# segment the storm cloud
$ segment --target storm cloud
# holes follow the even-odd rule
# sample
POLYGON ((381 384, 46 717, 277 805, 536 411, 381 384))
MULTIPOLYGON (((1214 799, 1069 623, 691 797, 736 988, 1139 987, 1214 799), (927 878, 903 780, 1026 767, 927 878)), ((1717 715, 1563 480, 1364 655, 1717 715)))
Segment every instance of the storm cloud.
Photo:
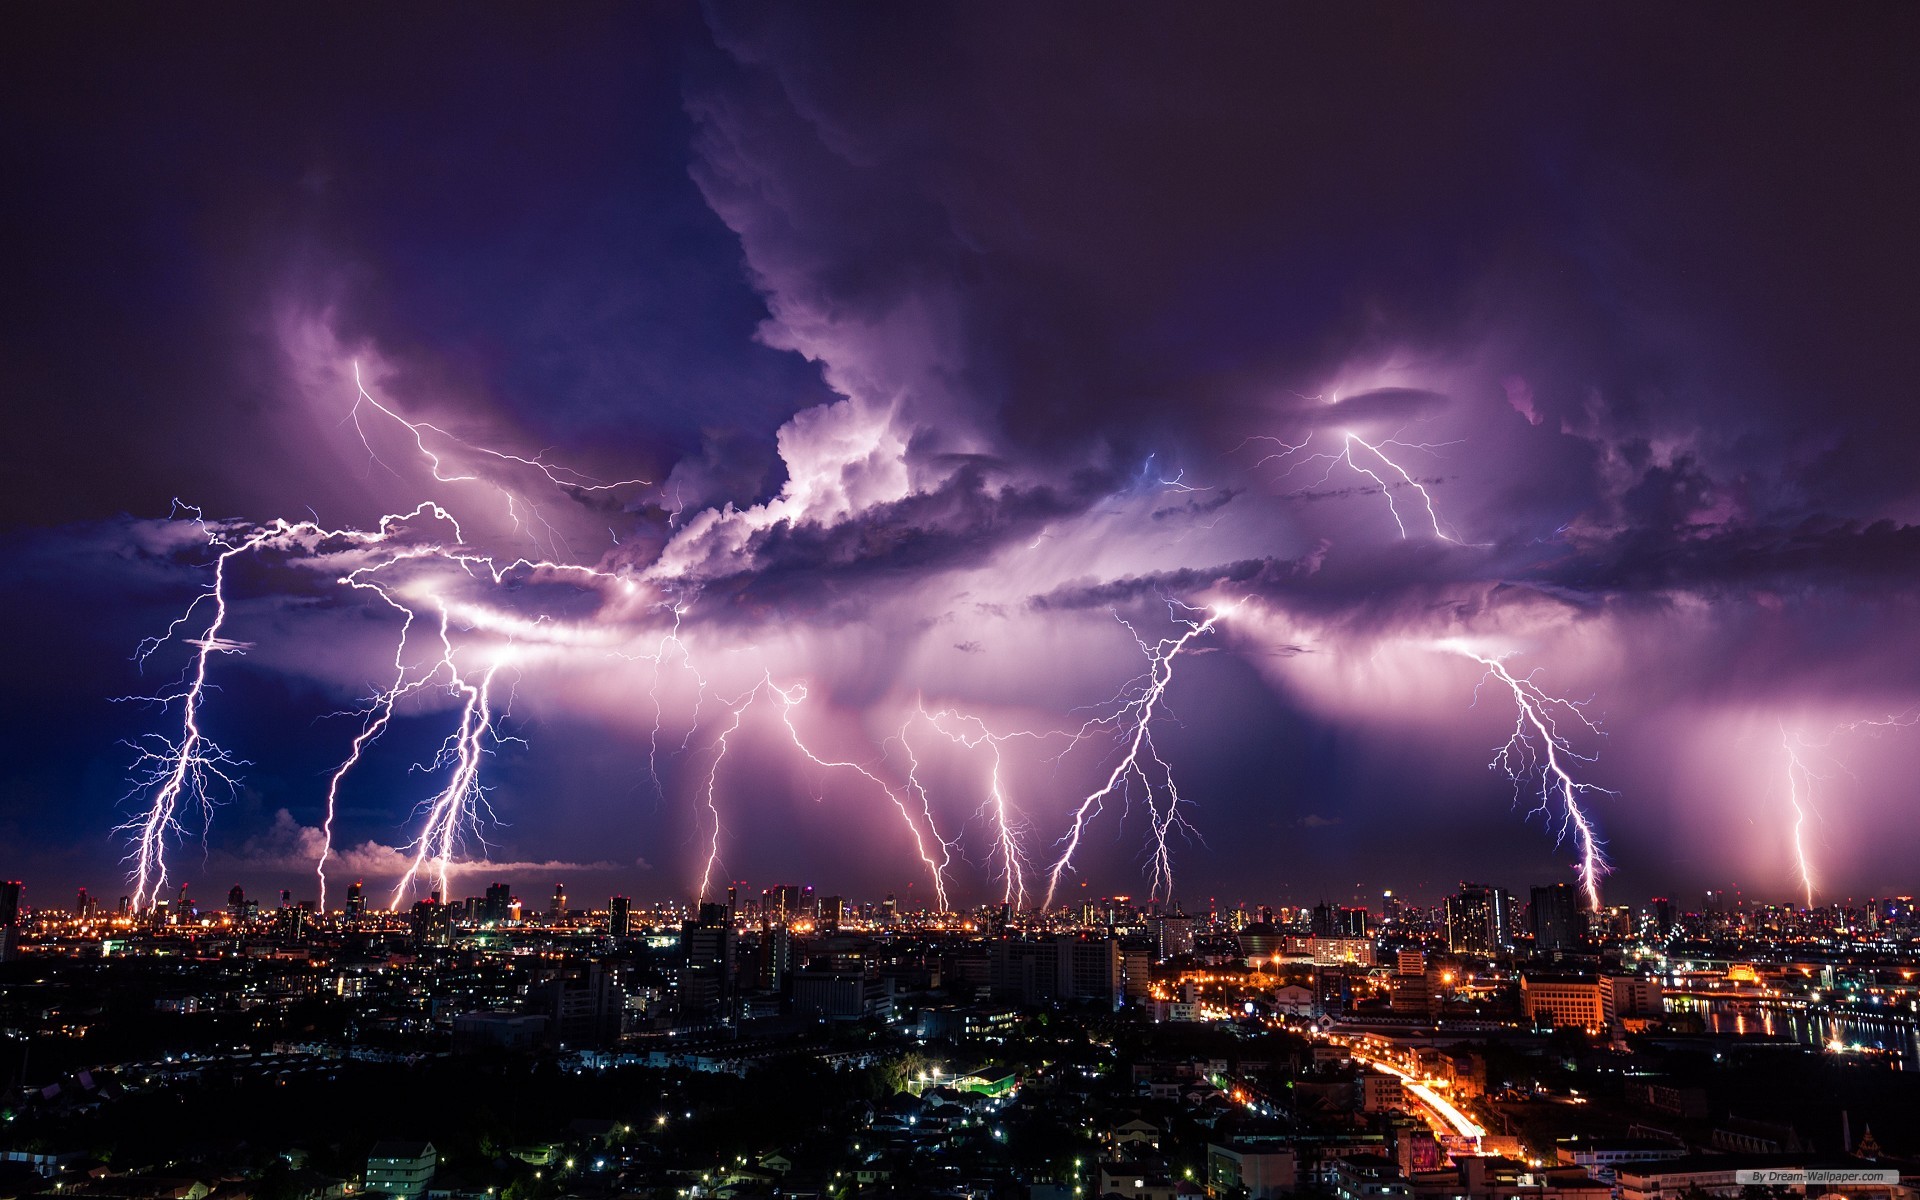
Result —
MULTIPOLYGON (((955 902, 1000 898, 1021 862, 1036 893, 1126 739, 1069 743, 1077 729, 1110 735, 1155 685, 1155 745, 1184 797, 1175 822, 1156 766, 1092 807, 1095 832, 1060 878, 1128 892, 1168 833, 1179 892, 1294 899, 1487 876, 1516 889, 1566 870, 1570 852, 1514 813, 1510 782, 1485 767, 1508 730, 1474 654, 1496 657, 1603 719, 1590 746, 1620 897, 1730 885, 1795 894, 1770 745, 1920 704, 1914 599, 1920 552, 1910 210, 1920 107, 1900 54, 1918 31, 1910 9, 1393 7, 715 6, 702 13, 621 6, 452 18, 421 10, 371 38, 366 12, 158 23, 114 41, 49 11, 7 52, 6 141, 30 182, 2 202, 21 280, 1 342, 19 415, 6 538, 9 607, 36 636, 9 716, 45 753, 13 770, 0 835, 36 851, 15 868, 39 887, 121 867, 108 827, 139 811, 118 749, 178 715, 105 699, 168 692, 192 639, 176 638, 138 670, 125 657, 193 603, 220 548, 280 519, 344 531, 437 503, 377 545, 302 535, 232 564, 233 623, 208 718, 254 767, 204 832, 214 868, 265 880, 312 856, 327 777, 395 669, 427 677, 348 788, 341 851, 396 875, 436 786, 430 764, 462 702, 420 631, 443 627, 459 670, 502 670, 501 732, 479 774, 493 848, 463 847, 469 870, 543 872, 661 863, 644 885, 684 893, 704 874, 810 876, 846 892, 950 881, 955 902), (987 750, 1005 755, 1005 797, 983 783, 987 750), (1219 621, 1165 662, 1155 651, 1212 616, 1219 621)), ((1836 745, 1819 879, 1828 896, 1908 884, 1918 733, 1836 745)))

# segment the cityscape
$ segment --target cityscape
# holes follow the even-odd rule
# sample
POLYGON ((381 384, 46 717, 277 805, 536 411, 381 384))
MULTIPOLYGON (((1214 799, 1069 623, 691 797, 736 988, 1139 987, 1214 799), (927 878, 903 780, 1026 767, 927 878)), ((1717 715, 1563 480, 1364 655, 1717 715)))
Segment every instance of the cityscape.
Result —
POLYGON ((1294 907, 1102 898, 1046 912, 989 905, 958 913, 740 882, 700 906, 573 896, 563 883, 526 898, 505 881, 455 901, 432 896, 399 913, 370 906, 356 882, 336 910, 232 888, 222 904, 101 905, 84 890, 67 906, 26 905, 19 884, 0 884, 7 980, 9 1178, 21 1194, 480 1197, 999 1195, 1442 1197, 1561 1200, 1743 1195, 1759 1172, 1804 1185, 1819 1172, 1846 1172, 1846 1188, 1899 1196, 1914 1186, 1912 1080, 1920 1069, 1920 917, 1910 896, 1809 910, 1721 893, 1588 912, 1567 882, 1509 890, 1471 881, 1434 904, 1384 894, 1372 903, 1294 907))
POLYGON ((929 0, 163 5, 21 4, 0 17, 3 262, 0 602, 11 632, 0 724, 0 1200, 1920 1200, 1920 406, 1912 402, 1920 311, 1920 6, 1891 0, 1567 4, 929 0))

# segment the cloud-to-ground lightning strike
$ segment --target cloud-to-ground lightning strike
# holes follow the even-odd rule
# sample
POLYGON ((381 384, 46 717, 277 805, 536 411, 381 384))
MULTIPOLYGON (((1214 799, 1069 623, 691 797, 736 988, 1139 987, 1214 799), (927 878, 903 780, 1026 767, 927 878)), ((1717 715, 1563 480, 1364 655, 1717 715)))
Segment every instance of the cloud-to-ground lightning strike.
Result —
MULTIPOLYGON (((1039 737, 1033 734, 995 735, 981 718, 949 710, 928 713, 922 708, 919 713, 930 727, 949 740, 970 750, 986 746, 990 756, 987 795, 979 810, 993 830, 994 842, 989 858, 997 865, 1003 888, 1002 903, 1019 910, 1025 907, 1028 892, 1026 861, 1021 845, 1022 826, 1012 806, 1002 779, 1003 761, 999 747, 1006 736, 1039 737)), ((901 741, 906 743, 906 727, 902 726, 901 741)))
POLYGON ((808 692, 804 683, 798 683, 783 689, 773 684, 770 678, 766 681, 767 693, 779 701, 781 718, 797 750, 810 761, 822 767, 851 770, 877 787, 897 809, 906 825, 919 858, 929 871, 935 888, 937 904, 944 910, 947 905, 945 864, 948 859, 948 845, 932 822, 931 810, 927 809, 923 814, 928 828, 924 837, 900 791, 880 778, 867 768, 851 761, 823 759, 807 746, 793 720, 794 709, 806 699, 808 692), (927 848, 927 838, 942 846, 942 858, 936 859, 927 848))
MULTIPOLYGON (((399 619, 387 677, 351 715, 359 721, 344 756, 325 777, 315 870, 324 908, 343 791, 371 748, 392 730, 403 704, 438 696, 452 701, 453 726, 422 771, 445 774, 440 786, 418 809, 419 824, 391 898, 396 909, 431 882, 443 896, 467 846, 485 846, 484 826, 490 812, 481 769, 502 735, 495 691, 502 669, 513 665, 518 643, 600 648, 616 657, 653 664, 648 766, 658 785, 662 671, 671 664, 686 670, 698 686, 680 753, 691 745, 713 692, 682 629, 690 601, 673 578, 650 583, 626 572, 547 559, 499 559, 471 545, 453 514, 431 499, 365 529, 324 527, 319 521, 213 522, 188 509, 213 551, 211 581, 162 635, 141 644, 141 662, 207 615, 178 688, 150 700, 180 708, 176 735, 153 734, 140 745, 132 792, 145 800, 142 814, 126 823, 136 908, 150 908, 167 884, 167 843, 183 835, 182 807, 197 804, 210 825, 217 786, 235 787, 237 761, 211 739, 203 723, 214 656, 248 649, 231 636, 231 564, 248 554, 301 565, 381 604, 399 619), (556 621, 472 596, 472 588, 558 581, 600 597, 598 614, 582 622, 556 621), (641 608, 672 617, 648 651, 624 651, 619 644, 632 635, 602 620, 632 608, 642 587, 641 608)), ((723 837, 722 769, 754 703, 774 705, 793 749, 813 765, 854 774, 885 796, 907 828, 918 863, 932 880, 935 902, 946 909, 957 836, 943 835, 913 741, 928 730, 965 749, 989 754, 985 794, 977 809, 990 831, 989 861, 1008 905, 1025 908, 1034 893, 1025 847, 1026 827, 1008 790, 1001 746, 1012 738, 1065 739, 1067 753, 1097 734, 1115 737, 1119 757, 1102 784, 1082 799, 1049 867, 1044 903, 1050 907, 1089 822, 1110 799, 1142 793, 1149 817, 1148 870, 1155 895, 1172 894, 1171 832, 1187 828, 1171 769, 1154 744, 1153 729, 1178 656, 1214 628, 1233 608, 1175 608, 1179 633, 1152 642, 1122 620, 1147 659, 1147 671, 1115 696, 1110 710, 1072 730, 996 733, 978 716, 918 705, 870 764, 817 753, 801 729, 807 682, 777 683, 771 673, 720 706, 725 712, 702 788, 707 848, 698 891, 705 896, 719 868, 723 837), (890 759, 895 740, 905 757, 904 769, 890 759)), ((364 387, 356 367, 352 423, 373 455, 362 411, 382 414, 406 431, 434 483, 478 482, 505 495, 514 524, 539 508, 506 486, 456 465, 450 455, 460 452, 536 473, 546 483, 572 492, 601 491, 640 481, 601 484, 541 460, 472 446, 430 422, 408 420, 364 387)))
POLYGON ((1051 909, 1061 878, 1070 868, 1087 824, 1116 793, 1124 797, 1135 780, 1142 787, 1152 826, 1150 877, 1154 895, 1172 894, 1172 869, 1167 837, 1172 828, 1186 826, 1178 811, 1181 800, 1170 767, 1160 756, 1152 741, 1152 723, 1173 676, 1173 660, 1194 641, 1208 634, 1238 606, 1224 605, 1204 610, 1204 619, 1174 618, 1185 627, 1181 634, 1150 643, 1128 626, 1149 661, 1148 671, 1122 695, 1117 712, 1089 721, 1075 734, 1069 749, 1094 728, 1105 726, 1122 732, 1125 749, 1103 783, 1085 796, 1074 810, 1068 831, 1056 844, 1059 851, 1049 869, 1042 907, 1051 909), (1158 808, 1154 800, 1156 785, 1167 793, 1165 809, 1158 808))
MULTIPOLYGON (((1409 538, 1407 522, 1393 493, 1396 487, 1410 487, 1416 495, 1434 537, 1458 545, 1467 544, 1443 528, 1431 491, 1397 460, 1387 453, 1387 448, 1429 452, 1449 443, 1435 444, 1402 442, 1397 436, 1370 441, 1351 431, 1340 431, 1340 449, 1333 451, 1317 451, 1290 462, 1288 474, 1304 463, 1319 461, 1326 463, 1326 470, 1314 486, 1323 485, 1328 482, 1334 469, 1342 465, 1372 481, 1386 501, 1391 516, 1402 539, 1409 538), (1355 458, 1356 446, 1363 451, 1360 459, 1355 458)), ((1296 445, 1269 435, 1254 435, 1246 440, 1272 443, 1280 448, 1256 461, 1256 466, 1272 462, 1287 463, 1310 445, 1314 435, 1310 434, 1296 445)))
MULTIPOLYGON (((424 501, 408 512, 385 515, 371 530, 323 527, 317 519, 301 522, 277 520, 262 526, 209 522, 196 510, 186 509, 216 552, 212 580, 163 635, 143 642, 136 656, 142 663, 183 629, 203 603, 212 605, 212 617, 191 644, 195 653, 175 692, 148 698, 165 706, 180 704, 181 722, 178 736, 150 735, 138 745, 131 796, 146 796, 144 813, 120 827, 135 836, 130 861, 136 909, 150 908, 167 882, 167 840, 185 833, 178 818, 183 805, 197 805, 210 823, 215 783, 231 788, 236 781, 227 771, 240 764, 207 735, 201 723, 213 654, 245 652, 246 644, 227 638, 229 565, 240 556, 277 551, 323 564, 340 555, 356 563, 336 580, 348 588, 370 591, 403 616, 394 652, 394 680, 361 710, 362 725, 345 758, 328 777, 317 871, 323 905, 341 782, 391 724, 396 702, 433 684, 442 684, 461 701, 461 720, 430 767, 452 769, 448 786, 426 807, 426 823, 394 903, 429 866, 445 889, 447 870, 463 832, 477 833, 477 807, 485 803, 477 775, 485 739, 496 735, 490 690, 499 659, 470 681, 455 658, 449 601, 430 586, 420 592, 438 611, 440 655, 412 678, 405 656, 421 599, 402 599, 379 574, 406 562, 433 562, 499 583, 514 571, 572 573, 601 580, 612 576, 595 568, 521 558, 502 567, 489 556, 466 549, 459 522, 437 502, 424 501), (443 522, 454 534, 451 542, 400 543, 397 538, 426 521, 443 522)), ((445 460, 425 443, 428 430, 479 454, 535 469, 554 485, 581 491, 604 490, 640 481, 600 484, 538 460, 469 446, 434 425, 406 420, 371 396, 361 384, 355 364, 356 400, 352 418, 365 443, 358 412, 361 399, 407 428, 438 481, 455 482, 478 477, 445 473, 445 460)), ((462 624, 510 634, 518 619, 500 614, 465 613, 462 624)))
POLYGON ((867 766, 848 760, 823 758, 809 747, 794 720, 794 712, 807 700, 808 688, 801 681, 783 687, 775 683, 769 673, 745 693, 725 703, 732 720, 714 741, 715 754, 707 775, 703 796, 711 823, 708 850, 699 885, 698 897, 706 897, 719 864, 722 823, 718 795, 720 768, 726 756, 731 735, 737 732, 754 701, 765 698, 778 705, 780 719, 794 748, 811 763, 823 768, 848 770, 866 780, 886 796, 904 821, 920 863, 926 867, 933 884, 937 904, 943 909, 948 905, 947 874, 953 844, 940 834, 924 791, 913 773, 917 763, 908 747, 909 775, 904 788, 888 783, 867 766), (906 796, 915 792, 921 797, 921 817, 917 821, 906 796), (941 848, 938 857, 928 847, 929 841, 941 848))
POLYGON ((1611 870, 1600 838, 1582 799, 1590 793, 1614 795, 1610 790, 1575 779, 1569 762, 1593 763, 1598 757, 1579 753, 1561 727, 1561 720, 1573 720, 1590 733, 1600 734, 1599 725, 1583 712, 1584 702, 1565 700, 1542 691, 1532 675, 1514 676, 1507 668, 1502 657, 1488 655, 1456 642, 1446 642, 1442 648, 1472 659, 1487 669, 1482 681, 1496 680, 1508 690, 1517 708, 1514 730, 1488 767, 1504 771, 1513 782, 1517 800, 1523 781, 1539 777, 1539 798, 1532 811, 1552 823, 1556 799, 1560 810, 1556 830, 1557 841, 1572 838, 1580 857, 1575 869, 1589 909, 1600 911, 1599 882, 1611 870))
POLYGON ((1797 741, 1782 724, 1780 731, 1782 747, 1787 757, 1786 779, 1788 804, 1792 812, 1791 839, 1799 879, 1807 907, 1810 911, 1814 905, 1815 883, 1805 841, 1805 828, 1813 774, 1800 756, 1797 741), (1803 798, 1802 788, 1803 782, 1809 795, 1803 798))
POLYGON ((327 529, 312 521, 294 523, 278 520, 235 537, 236 528, 207 521, 197 510, 187 509, 216 553, 212 580, 163 635, 143 642, 136 657, 143 662, 175 636, 203 603, 210 603, 214 612, 199 637, 188 642, 195 652, 177 691, 148 698, 165 706, 180 704, 181 719, 178 737, 150 735, 139 744, 134 784, 128 795, 148 795, 145 812, 120 827, 135 834, 130 860, 136 909, 151 906, 167 882, 166 841, 184 832, 177 817, 183 805, 196 805, 210 822, 215 782, 230 789, 236 782, 226 769, 241 765, 204 733, 201 722, 213 654, 243 654, 247 645, 224 636, 230 612, 227 590, 229 565, 241 556, 269 550, 302 551, 329 540, 364 547, 386 542, 412 521, 430 517, 448 522, 458 534, 458 525, 437 505, 426 501, 410 512, 384 516, 373 530, 327 529))
POLYGON ((1862 719, 1837 726, 1821 741, 1813 742, 1796 733, 1790 733, 1783 722, 1780 726, 1781 745, 1785 755, 1786 797, 1789 811, 1788 840, 1793 852, 1797 877, 1807 910, 1813 910, 1815 903, 1816 881, 1807 840, 1807 820, 1817 814, 1813 806, 1815 780, 1822 778, 1814 772, 1808 760, 1815 751, 1829 751, 1835 738, 1843 734, 1869 729, 1875 730, 1910 727, 1920 722, 1920 713, 1906 712, 1882 718, 1862 719))

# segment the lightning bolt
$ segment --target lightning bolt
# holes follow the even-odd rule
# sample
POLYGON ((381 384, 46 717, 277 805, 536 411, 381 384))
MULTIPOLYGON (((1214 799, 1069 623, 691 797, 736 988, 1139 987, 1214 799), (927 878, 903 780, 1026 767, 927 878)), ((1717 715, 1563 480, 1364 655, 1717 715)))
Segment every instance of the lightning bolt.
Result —
POLYGON ((1059 851, 1048 871, 1042 909, 1051 909, 1062 877, 1070 869, 1086 826, 1116 794, 1126 797, 1128 788, 1137 781, 1148 805, 1151 825, 1150 878, 1154 896, 1172 893, 1172 866, 1167 834, 1174 828, 1188 828, 1179 812, 1181 799, 1169 765, 1160 756, 1152 741, 1152 724, 1173 676, 1173 661, 1195 640, 1205 636, 1238 607, 1238 603, 1207 609, 1185 608, 1190 612, 1205 614, 1203 619, 1174 616, 1183 633, 1149 643, 1129 623, 1122 621, 1148 659, 1148 671, 1119 697, 1117 711, 1087 722, 1074 736, 1068 751, 1094 728, 1105 727, 1120 732, 1124 749, 1103 784, 1087 794, 1075 808, 1067 833, 1055 843, 1059 851), (1155 804, 1156 785, 1165 795, 1164 810, 1155 804))
MULTIPOLYGON (((575 564, 520 558, 505 564, 462 547, 464 535, 454 515, 434 501, 424 501, 408 512, 387 514, 370 530, 325 527, 318 521, 274 521, 261 526, 209 522, 199 510, 176 502, 175 512, 186 511, 215 551, 211 581, 161 635, 143 641, 135 653, 141 665, 190 627, 203 608, 212 610, 198 636, 186 642, 194 652, 177 686, 159 696, 135 697, 181 713, 177 734, 150 734, 137 741, 128 799, 142 798, 145 810, 117 828, 133 837, 128 858, 136 909, 150 908, 168 883, 167 842, 186 833, 179 819, 183 809, 197 807, 210 825, 217 789, 237 786, 233 770, 243 765, 208 736, 203 721, 213 655, 244 653, 248 646, 229 637, 229 567, 239 557, 271 551, 323 561, 339 556, 369 559, 337 579, 346 587, 371 592, 403 616, 395 647, 393 681, 359 713, 363 720, 345 758, 328 777, 317 870, 323 907, 341 784, 389 727, 399 699, 441 682, 461 701, 461 719, 429 769, 450 769, 447 787, 425 807, 426 825, 414 844, 415 858, 396 894, 396 902, 430 866, 445 892, 447 872, 464 830, 477 836, 479 815, 486 803, 477 776, 487 740, 497 740, 491 688, 504 656, 470 679, 457 660, 451 632, 452 607, 430 588, 426 598, 438 609, 439 657, 416 675, 407 663, 408 644, 419 611, 379 577, 402 563, 432 561, 499 584, 512 574, 548 572, 595 581, 614 579, 611 573, 575 564), (429 522, 445 523, 453 542, 402 543, 398 539, 429 522)), ((408 421, 370 395, 355 365, 357 399, 350 416, 372 454, 359 413, 363 402, 409 429, 435 480, 450 483, 479 477, 449 473, 445 461, 427 442, 430 433, 476 453, 537 470, 550 483, 575 491, 601 491, 642 481, 603 484, 547 462, 470 446, 430 423, 408 421)), ((464 612, 464 623, 506 633, 530 622, 488 610, 464 612)))
POLYGON ((806 745, 793 718, 794 710, 807 699, 808 691, 804 683, 797 683, 783 689, 773 684, 770 677, 764 682, 769 695, 779 702, 781 719, 796 749, 811 762, 823 768, 848 770, 871 783, 893 804, 905 823, 922 864, 928 868, 936 893, 936 901, 943 911, 948 906, 944 863, 946 843, 933 826, 930 807, 923 814, 928 827, 924 838, 901 792, 875 774, 868 768, 852 761, 823 759, 806 745), (927 848, 927 837, 943 847, 943 857, 937 860, 927 848))
POLYGON ((1814 907, 1815 881, 1804 838, 1808 810, 1802 796, 1802 782, 1806 787, 1809 801, 1814 776, 1799 755, 1798 739, 1790 736, 1783 723, 1780 729, 1782 747, 1787 757, 1786 779, 1788 804, 1792 811, 1791 840, 1798 874, 1808 911, 1814 907))
POLYGON ((1814 772, 1808 759, 1815 752, 1829 751, 1838 736, 1863 730, 1880 730, 1910 727, 1920 722, 1920 714, 1910 711, 1879 718, 1866 718, 1838 725, 1820 741, 1814 743, 1799 733, 1790 734, 1783 722, 1780 726, 1781 745, 1786 758, 1785 770, 1786 794, 1791 817, 1788 839, 1793 850, 1797 875, 1808 911, 1815 906, 1816 881, 1806 837, 1808 818, 1816 814, 1813 805, 1815 781, 1823 777, 1814 772))
POLYGON ((1431 453, 1458 442, 1430 443, 1411 443, 1400 440, 1398 435, 1372 442, 1351 431, 1340 431, 1338 448, 1301 455, 1313 441, 1313 434, 1296 444, 1268 435, 1255 435, 1242 442, 1263 441, 1280 448, 1256 460, 1256 467, 1272 462, 1289 463, 1287 474, 1310 462, 1325 462, 1324 474, 1310 487, 1328 484, 1334 470, 1342 465, 1373 483, 1384 499, 1402 540, 1409 538, 1408 520, 1394 494, 1396 489, 1410 489, 1417 498, 1419 510, 1435 538, 1457 545, 1469 545, 1443 527, 1430 489, 1387 452, 1388 448, 1431 453))
POLYGON ((981 718, 949 709, 927 714, 923 707, 919 714, 934 731, 969 750, 985 747, 989 756, 988 787, 979 811, 988 819, 995 841, 988 860, 996 864, 1003 887, 1003 902, 1023 910, 1028 892, 1026 859, 1021 847, 1022 827, 1002 780, 1003 761, 1000 748, 1006 738, 1018 736, 1042 736, 1031 734, 995 735, 981 718))
POLYGON ((541 475, 550 484, 573 493, 603 492, 636 485, 645 485, 650 481, 637 479, 602 482, 577 471, 545 461, 543 455, 526 457, 475 445, 430 422, 410 420, 375 397, 363 384, 359 362, 352 365, 356 396, 348 416, 371 462, 383 466, 360 419, 363 404, 407 430, 420 456, 427 461, 431 476, 440 483, 473 482, 492 487, 504 500, 509 518, 517 530, 524 528, 520 509, 523 505, 548 534, 551 545, 559 538, 555 530, 541 517, 538 506, 516 491, 448 466, 446 460, 429 443, 431 438, 494 462, 525 468, 541 475))
MULTIPOLYGON (((392 732, 404 704, 432 695, 450 699, 450 726, 431 759, 414 768, 439 779, 415 810, 416 834, 403 845, 407 864, 391 895, 395 910, 430 883, 450 896, 450 878, 470 846, 483 848, 491 813, 484 764, 509 737, 501 730, 519 662, 546 647, 600 647, 627 661, 650 663, 648 770, 660 790, 665 672, 682 670, 698 685, 678 754, 690 749, 711 702, 723 709, 701 791, 708 836, 698 892, 705 898, 721 865, 723 766, 756 702, 775 709, 795 753, 823 771, 852 775, 887 799, 904 825, 941 909, 949 907, 950 875, 959 837, 943 834, 914 743, 930 733, 986 758, 985 790, 977 811, 991 830, 990 863, 1007 903, 1024 907, 1035 890, 1025 823, 1008 785, 1004 745, 1016 739, 1066 739, 1064 756, 1085 741, 1112 735, 1118 756, 1104 784, 1083 798, 1047 872, 1045 903, 1049 908, 1087 825, 1111 799, 1141 793, 1149 814, 1149 872, 1155 894, 1172 893, 1171 832, 1190 831, 1171 769, 1155 745, 1153 730, 1176 659, 1232 610, 1173 606, 1179 633, 1152 641, 1122 619, 1147 661, 1147 671, 1116 694, 1107 711, 1071 731, 998 733, 978 716, 918 704, 869 763, 818 752, 806 733, 807 682, 776 683, 770 671, 744 693, 716 702, 683 624, 698 593, 671 579, 646 585, 627 573, 550 558, 493 556, 470 545, 455 515, 431 499, 362 529, 310 521, 220 522, 182 504, 210 550, 211 579, 160 635, 143 641, 135 653, 143 667, 164 647, 179 643, 191 652, 177 683, 146 699, 177 719, 171 730, 137 739, 128 795, 140 812, 118 827, 132 842, 127 859, 137 909, 148 910, 169 884, 168 845, 186 834, 181 815, 196 808, 210 827, 219 791, 236 787, 242 762, 212 740, 205 717, 217 655, 244 654, 250 645, 234 637, 233 564, 248 555, 301 565, 397 617, 389 666, 361 705, 339 715, 358 721, 343 756, 326 776, 315 873, 324 911, 341 802, 372 747, 392 732), (511 590, 552 581, 598 597, 599 608, 590 618, 559 620, 474 596, 490 585, 511 590), (608 644, 623 635, 611 619, 643 610, 662 614, 666 625, 640 653, 608 644)), ((526 496, 492 477, 511 468, 569 493, 601 492, 645 481, 602 482, 544 460, 475 446, 434 423, 407 418, 367 389, 355 364, 351 420, 372 462, 379 463, 367 420, 381 416, 405 431, 434 484, 478 484, 503 497, 517 531, 532 519, 556 546, 563 540, 526 496)), ((1174 491, 1202 491, 1178 477, 1157 482, 1174 491)))
POLYGON ((458 524, 438 505, 425 501, 410 512, 385 515, 373 530, 327 529, 315 521, 293 523, 281 520, 256 528, 209 522, 199 510, 176 502, 176 511, 186 511, 216 552, 211 581, 162 635, 143 641, 135 655, 142 665, 185 629, 202 606, 211 606, 211 615, 199 636, 186 642, 194 651, 178 686, 163 695, 131 698, 158 704, 163 710, 178 705, 181 717, 177 736, 150 734, 136 742, 132 784, 126 798, 146 797, 145 812, 116 828, 133 835, 133 848, 128 857, 135 909, 144 910, 156 902, 167 881, 166 848, 169 839, 185 835, 178 816, 184 807, 199 808, 205 824, 211 822, 217 786, 231 791, 238 783, 230 771, 243 765, 209 737, 201 724, 214 654, 243 654, 250 646, 225 636, 231 610, 227 588, 229 567, 238 558, 261 551, 305 552, 330 541, 358 549, 387 543, 411 523, 428 517, 446 521, 458 533, 458 524))
POLYGON ((947 874, 952 844, 939 834, 925 792, 917 780, 917 761, 908 747, 910 764, 908 782, 904 788, 888 783, 869 767, 854 761, 822 757, 809 746, 795 721, 794 714, 810 694, 804 681, 779 686, 768 673, 752 689, 725 704, 733 719, 716 739, 714 756, 704 788, 704 802, 712 823, 708 852, 699 887, 699 897, 704 898, 719 867, 722 824, 718 795, 719 770, 726 756, 730 737, 738 731, 754 701, 763 699, 775 704, 782 724, 793 746, 806 760, 823 769, 849 771, 874 786, 894 806, 906 826, 920 863, 926 867, 933 884, 939 908, 944 911, 948 906, 947 874), (922 803, 920 820, 916 819, 907 797, 917 793, 922 803), (929 847, 929 841, 940 848, 937 856, 929 847))
POLYGON ((1578 753, 1560 723, 1567 720, 1596 735, 1601 727, 1583 712, 1585 702, 1571 701, 1544 692, 1535 680, 1535 674, 1517 677, 1508 670, 1502 657, 1489 656, 1456 642, 1442 643, 1442 648, 1472 659, 1487 669, 1481 681, 1495 680, 1509 691, 1516 708, 1516 724, 1507 742, 1498 749, 1488 767, 1504 771, 1513 782, 1517 801, 1523 782, 1538 777, 1539 800, 1531 811, 1552 822, 1555 803, 1560 808, 1556 842, 1572 837, 1580 858, 1575 870, 1590 910, 1600 911, 1599 881, 1611 869, 1601 841, 1582 800, 1590 793, 1614 795, 1610 790, 1575 779, 1570 763, 1591 764, 1598 756, 1578 753))

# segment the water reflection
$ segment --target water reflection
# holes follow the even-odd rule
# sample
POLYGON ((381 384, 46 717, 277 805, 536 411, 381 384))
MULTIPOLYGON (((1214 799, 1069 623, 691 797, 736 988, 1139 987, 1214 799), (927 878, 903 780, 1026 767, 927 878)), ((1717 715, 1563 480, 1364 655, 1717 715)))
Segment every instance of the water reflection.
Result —
POLYGON ((1707 1032, 1752 1037, 1788 1037, 1803 1044, 1849 1053, 1857 1052, 1880 1056, 1901 1070, 1920 1070, 1920 1043, 1913 1015, 1815 1006, 1807 1009, 1779 1001, 1752 999, 1669 997, 1668 1008, 1673 1012, 1699 1015, 1707 1032))

